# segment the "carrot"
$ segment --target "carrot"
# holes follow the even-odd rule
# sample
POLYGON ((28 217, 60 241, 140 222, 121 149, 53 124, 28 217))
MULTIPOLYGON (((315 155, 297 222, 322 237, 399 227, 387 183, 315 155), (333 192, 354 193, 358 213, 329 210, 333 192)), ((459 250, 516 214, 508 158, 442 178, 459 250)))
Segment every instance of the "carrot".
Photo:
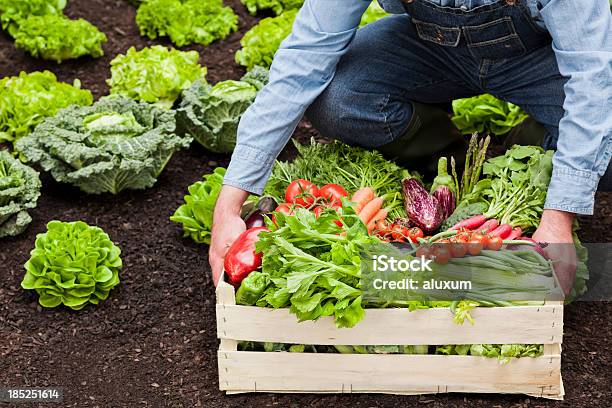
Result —
POLYGON ((369 187, 365 187, 356 191, 353 195, 351 201, 357 203, 356 209, 357 214, 371 201, 375 198, 375 193, 373 189, 369 187))
POLYGON ((388 214, 388 210, 383 208, 384 209, 381 209, 369 220, 367 224, 368 232, 371 234, 374 229, 375 229, 378 222, 385 219, 386 218, 388 214))
POLYGON ((359 213, 359 217, 366 226, 368 223, 376 214, 381 208, 383 203, 383 197, 376 197, 366 204, 363 208, 359 213))

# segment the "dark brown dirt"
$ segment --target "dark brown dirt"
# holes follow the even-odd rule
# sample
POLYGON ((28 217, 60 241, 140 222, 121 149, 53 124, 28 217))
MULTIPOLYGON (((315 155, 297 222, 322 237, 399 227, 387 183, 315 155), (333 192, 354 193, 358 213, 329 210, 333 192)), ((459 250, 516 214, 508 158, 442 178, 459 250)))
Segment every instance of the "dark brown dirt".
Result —
MULTIPOLYGON (((44 190, 37 209, 33 213, 34 221, 25 235, 0 242, 0 386, 57 386, 65 388, 65 407, 304 407, 402 407, 423 405, 436 407, 612 407, 612 363, 608 346, 612 337, 612 304, 577 303, 567 307, 563 368, 567 396, 565 402, 553 402, 517 396, 451 395, 412 397, 369 395, 261 395, 227 396, 218 391, 216 359, 217 340, 215 335, 214 292, 207 263, 207 248, 181 238, 180 228, 167 219, 181 202, 187 186, 217 165, 227 165, 229 157, 210 154, 197 146, 175 155, 155 187, 144 192, 132 192, 113 197, 87 196, 74 189, 57 184, 49 176, 43 176, 44 190), (23 267, 37 234, 45 230, 45 224, 52 219, 84 221, 104 228, 123 250, 124 267, 121 285, 113 291, 109 301, 76 313, 63 308, 44 310, 38 307, 35 294, 20 289, 23 267)), ((107 90, 104 80, 109 76, 108 62, 118 53, 124 52, 132 45, 139 47, 153 43, 139 36, 134 21, 134 8, 120 0, 83 0, 71 2, 67 13, 73 17, 85 17, 109 35, 105 57, 97 60, 85 59, 59 66, 35 60, 16 50, 6 35, 0 34, 0 76, 14 75, 23 70, 50 69, 66 82, 79 77, 85 86, 101 97, 107 90)), ((210 81, 241 77, 243 71, 232 62, 240 37, 256 20, 245 13, 238 0, 227 1, 240 15, 240 32, 205 49, 196 46, 208 68, 210 81)), ((612 194, 599 194, 596 217, 585 218, 581 235, 586 242, 612 242, 612 194)), ((296 135, 303 139, 312 132, 301 126, 296 135)))

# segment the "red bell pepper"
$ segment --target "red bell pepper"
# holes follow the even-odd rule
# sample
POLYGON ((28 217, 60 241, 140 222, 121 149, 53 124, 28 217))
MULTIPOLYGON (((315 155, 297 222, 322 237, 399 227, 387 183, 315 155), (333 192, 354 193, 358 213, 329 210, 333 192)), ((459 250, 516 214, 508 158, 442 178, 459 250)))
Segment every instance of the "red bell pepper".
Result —
POLYGON ((224 268, 230 283, 235 286, 239 286, 244 278, 261 266, 263 254, 255 252, 255 245, 258 240, 259 233, 269 230, 265 227, 256 227, 247 230, 240 235, 230 247, 226 255, 224 262, 224 268))

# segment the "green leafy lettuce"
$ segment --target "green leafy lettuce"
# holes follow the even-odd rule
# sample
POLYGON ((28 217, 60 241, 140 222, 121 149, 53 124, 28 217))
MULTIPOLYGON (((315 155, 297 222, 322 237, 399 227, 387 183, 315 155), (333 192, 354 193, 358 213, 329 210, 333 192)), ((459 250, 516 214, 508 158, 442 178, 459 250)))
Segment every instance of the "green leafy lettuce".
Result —
POLYGON ((529 116, 519 107, 511 103, 500 100, 488 94, 484 94, 476 97, 457 100, 453 101, 453 106, 454 114, 452 121, 463 134, 482 133, 486 133, 496 135, 502 135, 507 133, 515 126, 519 124, 529 116))
POLYGON ((73 85, 59 82, 54 74, 48 71, 29 73, 21 72, 18 77, 7 77, 0 80, 0 142, 13 142, 28 134, 41 122, 46 118, 54 115, 61 109, 73 105, 91 105, 93 101, 92 93, 87 90, 81 90, 79 81, 75 80, 73 85))
POLYGON ((15 37, 22 21, 32 16, 62 15, 66 4, 66 0, 0 0, 0 22, 3 29, 8 31, 11 36, 15 37))
POLYGON ((180 137, 175 134, 174 113, 145 103, 140 103, 121 96, 109 96, 101 99, 90 107, 72 107, 64 110, 40 124, 33 133, 18 142, 18 148, 29 161, 38 163, 58 181, 75 185, 85 192, 95 194, 108 192, 116 194, 125 189, 146 189, 153 185, 175 151, 189 146, 191 139, 187 137, 180 137))
POLYGON ((22 233, 32 220, 27 210, 35 208, 40 194, 41 184, 38 173, 29 167, 24 165, 16 159, 6 150, 0 150, 0 238, 8 236, 14 236, 22 233))
POLYGON ((247 32, 240 41, 242 48, 236 52, 235 61, 250 70, 255 66, 259 65, 269 69, 275 54, 283 40, 291 33, 294 20, 297 14, 298 10, 295 9, 286 11, 276 17, 265 18, 247 32))
POLYGON ((251 15, 256 15, 258 11, 267 10, 271 10, 274 14, 278 15, 282 14, 285 10, 298 9, 304 4, 304 0, 240 0, 244 4, 251 15))
POLYGON ((507 363, 512 358, 530 357, 533 358, 543 355, 544 347, 542 344, 473 344, 471 345, 467 344, 465 345, 451 345, 437 346, 435 353, 445 355, 465 355, 478 356, 490 358, 497 358, 503 362, 507 363))
POLYGON ((276 162, 264 193, 271 196, 283 203, 286 187, 294 180, 299 178, 308 180, 320 186, 330 183, 340 184, 350 193, 362 187, 372 187, 378 195, 386 198, 386 207, 393 209, 391 217, 400 217, 405 216, 401 192, 402 180, 410 175, 407 170, 386 159, 378 152, 350 146, 339 142, 324 144, 316 143, 313 138, 308 146, 294 143, 299 153, 297 158, 291 162, 276 162))
POLYGON ((223 0, 148 0, 140 5, 137 12, 136 21, 142 35, 154 39, 160 36, 168 36, 173 43, 179 47, 194 43, 207 45, 218 39, 222 39, 237 30, 238 18, 231 8, 223 6, 223 0))
POLYGON ((72 20, 62 15, 51 14, 43 16, 32 16, 22 21, 15 37, 15 46, 28 51, 32 56, 55 61, 59 63, 66 60, 78 58, 82 56, 89 55, 95 58, 104 55, 102 44, 107 41, 106 35, 98 30, 95 26, 84 19, 72 20))
POLYGON ((128 50, 126 54, 117 56, 111 63, 111 78, 107 80, 111 93, 124 95, 136 100, 151 103, 156 103, 164 107, 171 107, 183 90, 189 88, 193 82, 199 79, 204 81, 207 69, 198 64, 199 54, 195 51, 184 52, 157 45, 137 51, 133 46, 128 50))
POLYGON ((379 4, 378 0, 374 0, 367 9, 363 16, 360 23, 360 28, 366 25, 376 21, 388 15, 389 15, 379 4))
POLYGON ((229 80, 220 82, 213 86, 197 81, 187 90, 183 94, 181 103, 176 116, 178 132, 188 134, 204 147, 214 152, 221 153, 227 153, 232 152, 236 144, 237 128, 242 115, 254 100, 259 90, 267 83, 268 71, 260 67, 256 67, 239 81, 229 80))
POLYGON ((39 302, 43 307, 52 308, 62 304, 74 310, 80 310, 88 304, 96 304, 108 298, 110 290, 119 284, 119 272, 122 267, 121 252, 102 229, 90 226, 81 221, 71 222, 50 221, 47 226, 47 233, 37 235, 35 247, 31 252, 31 257, 25 265, 26 273, 21 284, 22 288, 36 290, 39 296, 39 302))
POLYGON ((213 173, 203 176, 203 181, 196 182, 188 188, 189 194, 184 197, 185 203, 179 207, 170 219, 172 221, 183 225, 184 236, 189 237, 197 243, 210 244, 213 219, 213 213, 216 202, 223 184, 223 180, 226 170, 218 166, 213 173))
POLYGON ((369 236, 366 227, 348 206, 341 215, 332 210, 327 210, 318 218, 311 212, 305 209, 297 209, 294 216, 286 216, 281 213, 274 214, 276 225, 269 221, 270 232, 261 233, 257 245, 257 251, 263 253, 262 272, 270 277, 270 284, 256 305, 278 308, 289 307, 291 313, 295 314, 300 321, 315 320, 322 316, 333 316, 337 327, 353 327, 365 317, 365 311, 362 304, 361 277, 361 253, 365 247, 380 242, 377 238, 369 236), (335 222, 342 220, 343 226, 339 227, 335 222))

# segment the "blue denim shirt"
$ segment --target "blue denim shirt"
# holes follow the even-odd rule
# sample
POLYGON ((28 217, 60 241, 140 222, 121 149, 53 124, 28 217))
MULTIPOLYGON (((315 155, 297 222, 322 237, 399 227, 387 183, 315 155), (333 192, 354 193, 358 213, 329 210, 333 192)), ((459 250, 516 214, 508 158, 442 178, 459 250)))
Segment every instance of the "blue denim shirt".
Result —
MULTIPOLYGON (((553 39, 553 46, 561 74, 568 78, 565 88, 565 114, 560 123, 560 133, 554 160, 553 176, 549 189, 545 208, 562 210, 580 214, 592 214, 595 194, 600 177, 604 174, 612 155, 612 20, 608 0, 527 0, 534 19, 549 31, 553 39)), ((292 33, 282 44, 271 67, 270 83, 261 91, 255 102, 244 115, 239 126, 237 143, 224 183, 256 194, 261 194, 278 155, 288 141, 308 106, 321 94, 333 77, 337 63, 353 39, 362 15, 369 4, 370 0, 306 0, 296 19, 292 33)), ((444 6, 470 9, 486 4, 494 3, 499 0, 415 0, 427 1, 444 6)), ((404 13, 404 8, 400 0, 381 0, 381 4, 390 13, 404 13)))

